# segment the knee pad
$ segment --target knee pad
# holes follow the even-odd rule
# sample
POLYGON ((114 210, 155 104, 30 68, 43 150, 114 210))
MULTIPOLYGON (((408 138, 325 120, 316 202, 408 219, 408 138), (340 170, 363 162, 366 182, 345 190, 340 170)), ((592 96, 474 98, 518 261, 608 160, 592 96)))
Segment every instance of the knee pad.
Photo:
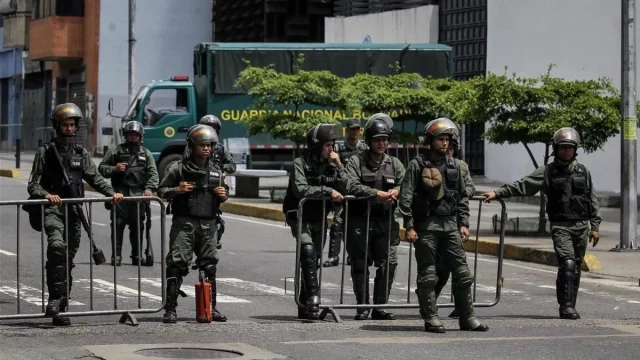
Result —
POLYGON ((468 267, 469 266, 460 266, 453 271, 453 279, 454 285, 456 289, 466 289, 470 287, 473 283, 473 277, 468 267))
POLYGON ((49 262, 53 265, 62 265, 66 263, 66 253, 64 248, 53 247, 49 246, 47 250, 47 256, 48 262, 49 262))
POLYGON ((560 265, 562 269, 566 270, 567 271, 572 271, 572 272, 576 270, 576 267, 577 263, 574 259, 570 258, 567 258, 562 260, 560 265))
POLYGON ((200 267, 200 270, 204 271, 206 277, 210 279, 214 279, 216 275, 217 268, 216 266, 212 264, 208 264, 200 267))
POLYGON ((437 282, 436 269, 435 265, 430 265, 423 268, 418 269, 418 273, 417 286, 427 288, 434 288, 437 282))
POLYGON ((180 278, 187 276, 188 272, 188 267, 183 267, 171 266, 166 269, 166 274, 167 278, 173 278, 171 277, 180 278))

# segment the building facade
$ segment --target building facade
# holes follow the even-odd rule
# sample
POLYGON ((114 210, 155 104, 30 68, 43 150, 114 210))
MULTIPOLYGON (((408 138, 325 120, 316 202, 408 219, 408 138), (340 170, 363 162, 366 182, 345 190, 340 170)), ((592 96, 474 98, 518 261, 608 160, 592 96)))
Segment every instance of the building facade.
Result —
POLYGON ((8 151, 14 149, 16 139, 20 138, 20 117, 22 77, 22 51, 14 48, 5 48, 3 43, 4 31, 3 23, 0 19, 0 151, 8 151))
MULTIPOLYGON (((487 71, 501 74, 508 65, 508 72, 523 76, 537 76, 546 72, 550 63, 556 65, 551 75, 571 80, 576 79, 588 80, 608 76, 620 90, 621 82, 621 1, 581 0, 547 0, 534 2, 525 0, 488 0, 487 71)), ((601 150, 589 154, 579 151, 578 159, 591 169, 596 190, 619 193, 621 189, 621 136, 615 136, 606 143, 601 150)), ((511 182, 533 171, 533 164, 522 145, 500 145, 485 143, 485 157, 486 177, 503 182, 511 182)), ((530 148, 536 156, 538 163, 543 163, 544 145, 535 145, 530 148)), ((636 34, 636 50, 640 44, 640 34, 636 34)), ((636 8, 636 20, 640 14, 640 8, 636 8)))
MULTIPOLYGON (((382 0, 378 1, 334 0, 334 18, 325 18, 325 41, 341 43, 365 42, 376 43, 441 43, 452 47, 454 51, 454 77, 459 80, 465 80, 475 76, 482 76, 486 73, 487 43, 487 0, 382 0)), ((485 175, 485 143, 481 136, 485 129, 484 124, 472 124, 463 126, 463 145, 465 161, 469 164, 472 175, 485 175)))
MULTIPOLYGON (((77 141, 91 151, 100 153, 105 145, 111 145, 112 118, 107 115, 108 98, 114 98, 114 114, 123 114, 128 106, 128 0, 0 0, 5 31, 3 36, 6 49, 0 50, 1 69, 0 74, 0 94, 6 94, 14 101, 5 107, 5 95, 1 99, 2 123, 20 118, 15 103, 21 104, 21 130, 4 131, 5 127, 0 127, 0 146, 20 136, 24 150, 34 150, 40 143, 48 141, 52 135, 49 117, 54 105, 69 102, 77 104, 84 114, 77 136, 77 141), (20 58, 16 66, 4 66, 7 55, 20 58), (15 94, 17 80, 21 81, 20 90, 15 94), (3 115, 8 110, 15 118, 3 115), (24 80, 20 79, 24 67, 24 80)), ((187 2, 168 0, 137 0, 135 21, 136 39, 134 84, 136 88, 143 84, 179 73, 192 74, 193 49, 200 42, 212 40, 211 0, 191 0, 187 2), (181 26, 169 26, 177 22, 181 26)))

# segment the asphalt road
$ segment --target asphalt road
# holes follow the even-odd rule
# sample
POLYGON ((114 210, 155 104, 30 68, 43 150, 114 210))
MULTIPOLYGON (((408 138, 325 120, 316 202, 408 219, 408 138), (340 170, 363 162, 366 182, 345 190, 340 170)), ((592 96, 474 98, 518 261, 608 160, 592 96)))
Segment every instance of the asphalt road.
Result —
MULTIPOLYGON (((123 358, 131 349, 122 344, 152 344, 193 343, 247 350, 247 358, 287 357, 294 359, 391 359, 424 358, 455 359, 466 357, 481 359, 636 359, 640 348, 640 288, 634 280, 606 279, 584 274, 578 304, 582 319, 578 321, 559 320, 555 292, 555 268, 506 260, 503 269, 504 285, 499 303, 493 307, 477 307, 476 314, 491 327, 488 333, 459 332, 456 321, 446 318, 451 309, 440 309, 447 330, 446 334, 425 333, 417 309, 396 309, 397 321, 353 321, 354 310, 339 310, 343 323, 333 322, 331 317, 314 323, 298 320, 293 295, 293 281, 285 279, 294 275, 295 244, 289 228, 280 223, 229 215, 225 217, 227 226, 220 255, 218 308, 230 319, 227 323, 199 324, 195 322, 195 301, 192 295, 198 274, 191 272, 182 287, 190 297, 179 299, 178 325, 161 324, 162 312, 137 316, 139 327, 118 324, 119 316, 73 317, 71 328, 52 328, 49 319, 0 320, 0 359, 52 359, 92 358, 91 345, 115 345, 97 358, 123 358)), ((73 272, 72 311, 111 310, 116 299, 118 309, 157 308, 161 303, 159 207, 154 207, 154 225, 152 231, 156 264, 151 268, 141 267, 141 298, 138 304, 138 268, 130 265, 128 242, 125 237, 123 266, 117 268, 116 282, 112 265, 102 265, 93 267, 93 302, 90 298, 90 247, 84 234, 73 272)), ((0 316, 16 314, 18 302, 22 314, 38 314, 42 313, 40 234, 31 230, 24 212, 20 212, 20 302, 16 300, 17 284, 16 207, 3 205, 0 209, 0 316)), ((391 304, 407 304, 407 294, 415 305, 415 261, 409 274, 409 247, 403 244, 399 250, 400 264, 392 291, 391 304)), ((495 300, 497 258, 479 255, 477 262, 476 302, 486 304, 495 300)), ((93 231, 97 243, 109 259, 109 214, 100 203, 93 206, 93 231)), ((341 266, 322 270, 323 304, 340 304, 341 266)), ((26 199, 26 184, 18 180, 0 177, 0 200, 26 199)), ((355 302, 347 267, 344 303, 355 302)), ((444 304, 449 302, 449 290, 438 301, 444 304)), ((473 270, 474 259, 471 255, 468 260, 473 270)), ((167 216, 167 237, 171 219, 167 216)))

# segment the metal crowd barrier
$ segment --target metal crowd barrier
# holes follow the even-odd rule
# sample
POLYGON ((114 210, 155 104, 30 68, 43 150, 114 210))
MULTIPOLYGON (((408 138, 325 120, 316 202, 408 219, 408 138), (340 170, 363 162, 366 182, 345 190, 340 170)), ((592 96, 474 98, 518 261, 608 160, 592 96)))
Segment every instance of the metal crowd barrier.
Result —
MULTIPOLYGON (((389 304, 390 292, 387 297, 387 304, 344 304, 344 286, 346 265, 345 256, 348 240, 348 217, 349 202, 355 200, 363 200, 372 198, 358 198, 349 195, 344 197, 345 206, 344 213, 344 225, 343 234, 344 244, 342 252, 342 265, 340 289, 340 304, 320 304, 321 313, 319 317, 322 321, 330 313, 336 322, 342 322, 336 310, 341 309, 419 309, 419 304, 411 302, 411 275, 413 244, 410 243, 409 248, 407 302, 403 304, 389 304)), ((474 307, 493 307, 500 301, 501 291, 504 281, 502 275, 504 248, 506 206, 503 200, 499 199, 493 200, 500 204, 501 208, 500 234, 497 254, 498 260, 496 280, 496 297, 491 303, 484 302, 476 303, 476 288, 479 238, 483 202, 484 197, 474 196, 469 201, 480 201, 478 216, 474 254, 474 272, 473 295, 474 307)), ((306 307, 306 304, 302 304, 299 299, 300 289, 300 278, 301 266, 300 262, 301 244, 299 240, 302 232, 303 214, 303 204, 308 201, 322 201, 323 213, 326 213, 327 201, 331 201, 330 196, 320 198, 303 198, 299 203, 298 207, 295 275, 294 280, 295 288, 294 299, 298 307, 306 307)), ((370 281, 368 261, 369 245, 370 211, 372 206, 368 206, 366 214, 365 257, 365 291, 368 287, 366 284, 370 281)), ((318 270, 319 297, 322 298, 322 279, 324 256, 324 248, 326 241, 326 217, 322 219, 322 238, 321 242, 323 249, 319 255, 320 260, 318 270)), ((452 302, 445 304, 441 303, 437 304, 437 308, 455 308, 452 297, 452 302)), ((391 235, 389 232, 387 252, 387 264, 389 263, 391 235)), ((385 289, 388 289, 389 269, 387 265, 385 277, 385 289)), ((388 223, 389 229, 394 219, 394 212, 390 212, 388 223)), ((453 279, 451 283, 453 288, 453 279)))
MULTIPOLYGON (((17 209, 16 232, 16 286, 17 310, 15 315, 0 315, 0 320, 48 318, 45 314, 47 300, 45 298, 45 265, 46 261, 45 254, 48 245, 44 226, 45 212, 45 206, 50 204, 47 199, 34 199, 36 200, 0 201, 0 207, 15 205, 17 209), (41 223, 40 237, 41 241, 41 313, 25 314, 21 312, 20 300, 20 225, 21 205, 40 205, 41 223)), ((166 302, 166 233, 165 226, 166 220, 165 205, 161 198, 154 196, 132 196, 123 198, 121 202, 136 202, 138 220, 140 216, 140 202, 147 202, 149 207, 152 200, 160 204, 161 242, 161 261, 160 265, 161 277, 162 302, 159 308, 142 308, 141 296, 141 260, 138 261, 138 293, 137 297, 138 303, 138 309, 118 309, 117 297, 117 266, 113 265, 113 289, 114 301, 113 310, 94 310, 93 286, 94 282, 94 246, 89 246, 89 272, 90 276, 89 297, 89 311, 72 311, 60 313, 64 317, 96 316, 107 315, 121 315, 119 322, 126 323, 128 319, 131 325, 136 326, 138 322, 134 314, 143 314, 161 312, 166 302)), ((112 202, 111 197, 102 197, 98 198, 78 198, 62 199, 62 206, 65 218, 65 226, 64 237, 67 260, 69 256, 68 240, 68 226, 69 204, 88 204, 88 214, 87 219, 90 239, 93 243, 92 204, 112 202)), ((139 259, 142 259, 142 246, 141 231, 137 231, 139 250, 139 259)), ((111 211, 113 218, 112 236, 115 236, 115 224, 116 206, 114 205, 111 211)), ((66 279, 69 286, 69 267, 67 267, 66 279)), ((113 241, 112 254, 116 254, 115 241, 113 241)), ((66 298, 70 303, 68 285, 66 291, 66 298)), ((66 308, 70 309, 69 303, 66 308)))

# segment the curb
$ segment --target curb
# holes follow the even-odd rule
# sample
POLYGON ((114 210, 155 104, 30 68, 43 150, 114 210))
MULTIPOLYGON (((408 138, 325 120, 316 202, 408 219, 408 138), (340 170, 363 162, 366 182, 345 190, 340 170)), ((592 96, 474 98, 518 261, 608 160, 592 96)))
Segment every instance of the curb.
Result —
POLYGON ((20 171, 16 169, 0 169, 0 177, 17 178, 21 177, 20 176, 20 171))
MULTIPOLYGON (((553 266, 558 266, 558 262, 554 251, 549 249, 539 249, 528 247, 522 247, 505 243, 504 246, 504 258, 553 266)), ((249 204, 233 202, 227 202, 221 205, 222 211, 231 214, 260 218, 275 221, 285 221, 285 217, 281 210, 271 207, 249 204)), ((480 237, 478 241, 478 254, 497 256, 499 241, 492 239, 480 237)), ((594 254, 586 254, 582 263, 581 269, 588 272, 603 269, 597 258, 594 254)), ((467 252, 474 252, 476 244, 475 238, 473 238, 464 243, 464 247, 467 252)), ((402 226, 400 229, 400 238, 404 240, 405 230, 402 226)), ((327 226, 331 225, 333 217, 330 215, 327 220, 327 226)))

